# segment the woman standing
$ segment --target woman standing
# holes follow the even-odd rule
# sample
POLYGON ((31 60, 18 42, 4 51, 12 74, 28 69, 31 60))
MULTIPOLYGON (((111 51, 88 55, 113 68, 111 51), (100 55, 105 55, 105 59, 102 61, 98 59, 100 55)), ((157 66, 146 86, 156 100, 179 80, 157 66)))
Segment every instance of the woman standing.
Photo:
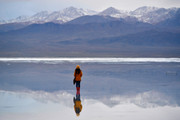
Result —
POLYGON ((76 87, 77 93, 75 94, 80 95, 80 85, 82 74, 83 76, 82 70, 81 70, 79 65, 77 65, 74 73, 74 85, 76 82, 76 87))

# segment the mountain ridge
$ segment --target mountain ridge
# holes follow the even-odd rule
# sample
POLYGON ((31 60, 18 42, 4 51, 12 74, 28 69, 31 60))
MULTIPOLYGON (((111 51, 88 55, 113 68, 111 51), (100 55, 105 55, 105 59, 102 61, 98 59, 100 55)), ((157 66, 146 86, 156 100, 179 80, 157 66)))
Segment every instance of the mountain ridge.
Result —
MULTIPOLYGON (((138 15, 143 9, 147 9, 148 13, 146 11, 143 16, 150 15, 154 12, 163 15, 165 10, 165 14, 170 12, 170 17, 166 19, 163 18, 161 22, 156 24, 141 21, 137 18, 132 16, 128 16, 123 18, 119 17, 113 17, 110 15, 83 15, 87 13, 82 13, 84 12, 79 13, 77 9, 75 8, 70 8, 77 16, 76 12, 78 12, 80 16, 65 23, 61 24, 53 21, 44 23, 40 22, 32 24, 27 22, 28 23, 16 23, 0 25, 0 57, 180 57, 180 14, 180 10, 178 9, 169 10, 165 9, 153 8, 144 8, 139 9, 138 15), (77 11, 73 11, 76 9, 77 11)), ((109 8, 111 13, 119 13, 113 8, 109 8)), ((68 18, 68 14, 74 16, 73 14, 64 12, 68 18)), ((44 17, 37 13, 38 18, 44 17)), ((45 11, 41 14, 50 14, 45 11)), ((157 14, 152 14, 152 18, 157 14)), ((23 17, 18 19, 24 19, 23 17)))
POLYGON ((6 21, 2 20, 1 19, 0 24, 15 23, 19 23, 26 22, 30 23, 31 21, 32 25, 34 23, 40 23, 53 22, 62 24, 70 21, 79 17, 85 16, 88 15, 98 15, 109 16, 117 18, 134 17, 138 19, 139 21, 148 23, 155 24, 170 18, 174 16, 179 8, 160 8, 156 7, 142 6, 144 7, 140 7, 133 11, 125 11, 110 7, 104 10, 99 12, 91 10, 79 8, 71 7, 69 7, 59 11, 47 12, 49 11, 44 11, 34 14, 36 15, 30 16, 20 16, 15 19, 10 20, 6 21))
POLYGON ((159 26, 141 22, 129 22, 125 20, 121 19, 116 21, 100 22, 92 22, 81 24, 75 24, 71 23, 65 24, 59 24, 51 22, 42 24, 32 24, 26 27, 16 30, 9 31, 0 33, 0 56, 3 57, 7 56, 14 57, 19 57, 17 56, 26 57, 33 57, 37 56, 44 57, 74 57, 72 56, 81 57, 98 57, 96 56, 103 57, 141 57, 180 57, 180 41, 179 43, 180 37, 180 31, 175 30, 166 28, 159 26))

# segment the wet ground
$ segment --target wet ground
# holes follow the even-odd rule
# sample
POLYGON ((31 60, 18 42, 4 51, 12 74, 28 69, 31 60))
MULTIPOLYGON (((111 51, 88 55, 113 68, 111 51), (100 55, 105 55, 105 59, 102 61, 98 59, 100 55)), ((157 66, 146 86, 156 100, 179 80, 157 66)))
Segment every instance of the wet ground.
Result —
POLYGON ((150 62, 142 63, 132 63, 125 62, 121 63, 74 63, 70 62, 58 63, 28 63, 0 62, 0 120, 20 120, 29 119, 34 120, 65 119, 72 120, 70 119, 101 120, 108 120, 110 119, 117 120, 121 119, 126 120, 130 120, 134 119, 137 120, 141 119, 150 120, 180 120, 180 114, 180 63, 171 63, 173 62, 166 63, 162 62, 154 63, 150 62), (82 83, 81 81, 80 99, 82 106, 82 110, 80 114, 77 118, 74 108, 73 98, 76 97, 76 90, 73 84, 73 73, 77 64, 80 65, 83 72, 82 83))

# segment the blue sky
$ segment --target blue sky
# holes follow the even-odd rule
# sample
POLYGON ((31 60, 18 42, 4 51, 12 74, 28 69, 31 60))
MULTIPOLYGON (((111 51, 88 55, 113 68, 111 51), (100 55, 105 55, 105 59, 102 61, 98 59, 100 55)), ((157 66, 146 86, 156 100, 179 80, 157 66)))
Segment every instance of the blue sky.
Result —
POLYGON ((38 12, 45 10, 52 11, 61 10, 67 7, 72 6, 79 8, 85 8, 94 10, 99 11, 106 9, 108 7, 113 7, 124 10, 133 10, 139 7, 144 6, 152 6, 169 8, 170 7, 180 7, 180 0, 137 0, 139 1, 131 0, 0 0, 0 19, 6 19, 4 20, 15 18, 22 15, 32 15, 38 12))

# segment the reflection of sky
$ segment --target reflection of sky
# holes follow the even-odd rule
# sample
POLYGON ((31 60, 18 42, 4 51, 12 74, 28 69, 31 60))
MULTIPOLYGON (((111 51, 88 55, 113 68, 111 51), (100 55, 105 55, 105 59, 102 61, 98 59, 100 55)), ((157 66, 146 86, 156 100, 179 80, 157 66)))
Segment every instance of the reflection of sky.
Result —
MULTIPOLYGON (((51 93, 47 92, 37 91, 16 92, 0 91, 0 119, 9 120, 22 120, 26 119, 41 120, 48 120, 53 118, 53 120, 60 119, 77 119, 73 109, 73 95, 69 93, 65 92, 55 92, 51 93)), ((134 97, 120 96, 116 97, 106 98, 106 101, 112 102, 113 98, 116 101, 122 98, 124 102, 120 102, 113 106, 108 106, 108 104, 102 102, 104 98, 102 100, 92 99, 88 99, 82 96, 82 101, 83 109, 79 118, 84 120, 107 120, 111 119, 115 120, 119 120, 120 118, 124 120, 137 120, 141 119, 152 120, 179 120, 180 116, 180 107, 178 107, 174 104, 164 104, 163 106, 156 104, 156 107, 150 98, 149 101, 144 97, 149 95, 149 96, 160 93, 150 92, 148 93, 143 93, 142 95, 138 95, 134 97), (145 108, 137 105, 135 102, 142 102, 143 100, 143 104, 150 105, 145 108)), ((154 98, 164 102, 163 97, 162 99, 160 95, 159 98, 154 98)))
MULTIPOLYGON (((82 67, 83 73, 81 85, 81 94, 91 98, 95 98, 112 95, 132 95, 149 91, 156 91, 164 94, 169 97, 172 97, 180 106, 180 92, 179 94, 180 86, 180 80, 179 82, 180 74, 180 63, 78 63, 82 67)), ((48 63, 22 63, 0 62, 0 90, 22 90, 43 91, 52 92, 59 91, 63 91, 61 90, 67 91, 71 93, 75 89, 72 83, 74 70, 77 63, 60 63, 56 64, 48 63)))
MULTIPOLYGON (((83 108, 79 118, 87 120, 105 120, 122 118, 124 120, 140 119, 151 120, 180 120, 180 92, 179 94, 180 86, 180 63, 167 63, 163 62, 153 63, 146 62, 146 63, 129 63, 124 62, 114 63, 82 63, 79 63, 83 71, 83 75, 81 85, 81 99, 83 108)), ((5 61, 0 63, 0 120, 20 120, 29 119, 34 120, 65 119, 69 120, 76 119, 76 117, 73 106, 73 98, 76 92, 72 82, 74 70, 77 64, 72 62, 54 63, 50 62, 46 63, 36 62, 38 63, 26 63, 5 61)))

